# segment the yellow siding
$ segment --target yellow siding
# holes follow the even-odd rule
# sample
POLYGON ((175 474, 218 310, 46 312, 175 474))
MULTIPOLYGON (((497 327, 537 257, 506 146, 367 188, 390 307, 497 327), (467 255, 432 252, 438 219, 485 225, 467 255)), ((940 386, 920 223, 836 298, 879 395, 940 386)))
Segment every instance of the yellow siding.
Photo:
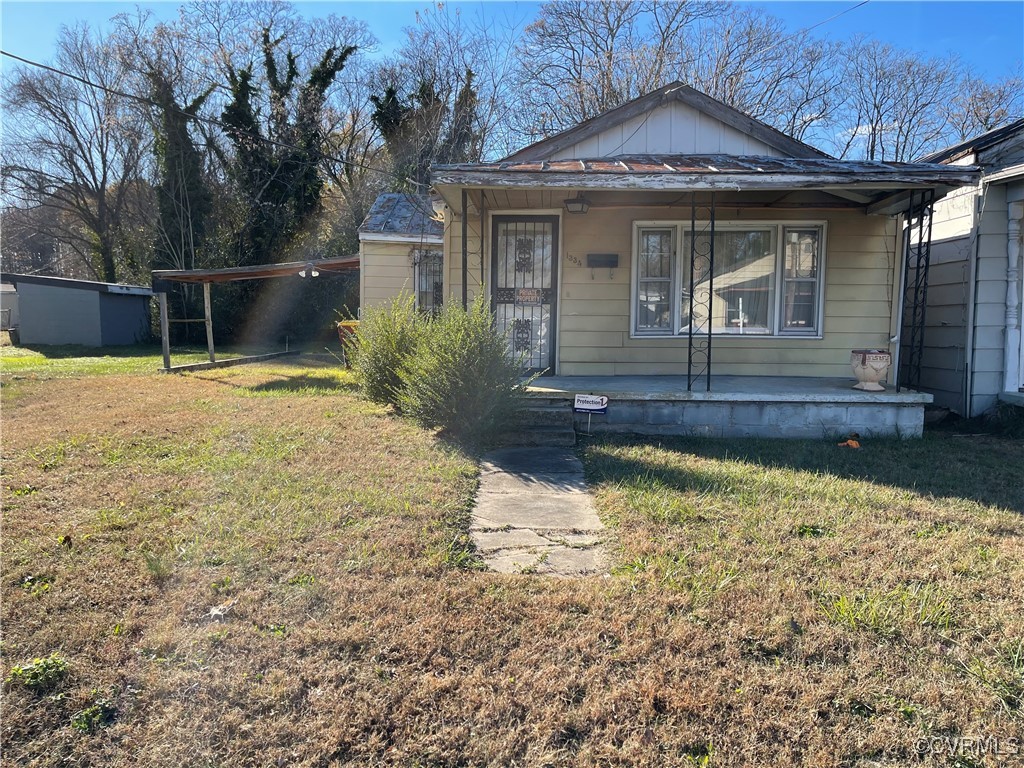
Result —
MULTIPOLYGON (((898 255, 896 219, 867 216, 858 211, 778 211, 719 207, 720 221, 823 221, 827 222, 824 285, 825 302, 822 338, 713 336, 713 369, 719 374, 794 376, 850 376, 850 350, 856 348, 895 348, 888 342, 894 323, 898 255)), ((690 207, 661 207, 592 208, 588 215, 561 215, 559 285, 557 372, 562 375, 682 374, 686 372, 686 338, 630 338, 631 270, 633 227, 635 221, 689 221, 690 207), (620 266, 615 270, 586 268, 587 253, 618 253, 620 266)), ((559 208, 568 191, 488 191, 484 202, 489 214, 532 211, 548 214, 559 208)), ((461 301, 461 223, 457 218, 446 226, 445 253, 449 296, 461 301)), ((480 283, 480 247, 485 248, 484 280, 489 280, 489 241, 480 242, 480 214, 471 214, 469 221, 469 294, 474 296, 480 283)))
POLYGON ((410 252, 415 246, 408 243, 391 243, 372 241, 360 242, 360 305, 361 309, 378 305, 389 301, 404 291, 410 293, 414 290, 414 273, 410 252))

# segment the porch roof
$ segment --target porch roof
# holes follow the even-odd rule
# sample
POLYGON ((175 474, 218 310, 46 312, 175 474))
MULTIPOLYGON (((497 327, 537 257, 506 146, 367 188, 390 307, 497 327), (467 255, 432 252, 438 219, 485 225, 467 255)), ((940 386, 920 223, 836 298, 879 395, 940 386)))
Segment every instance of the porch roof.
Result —
POLYGON ((671 191, 820 190, 841 194, 865 206, 869 213, 890 214, 906 209, 911 190, 934 189, 939 197, 954 188, 977 183, 981 171, 973 166, 953 166, 931 163, 900 163, 876 161, 848 161, 825 158, 785 158, 760 156, 708 155, 623 155, 613 157, 555 160, 528 160, 465 164, 436 165, 432 169, 433 185, 456 210, 454 188, 555 188, 569 190, 671 191))

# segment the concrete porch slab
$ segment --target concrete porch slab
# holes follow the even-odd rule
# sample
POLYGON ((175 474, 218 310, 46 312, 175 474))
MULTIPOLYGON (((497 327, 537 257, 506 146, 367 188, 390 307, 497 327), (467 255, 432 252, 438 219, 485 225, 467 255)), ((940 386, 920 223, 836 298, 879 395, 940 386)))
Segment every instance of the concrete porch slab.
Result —
POLYGON ((878 403, 924 404, 932 402, 932 395, 905 389, 898 393, 890 384, 884 392, 866 392, 852 388, 856 381, 852 378, 733 376, 717 375, 711 376, 711 392, 706 391, 705 380, 695 381, 693 391, 687 391, 687 376, 550 376, 537 378, 526 392, 529 396, 545 398, 571 397, 578 393, 602 394, 618 400, 659 401, 756 402, 878 403))
POLYGON ((924 406, 932 401, 932 394, 909 391, 866 392, 853 389, 854 379, 738 376, 713 376, 709 393, 703 380, 688 392, 686 376, 555 376, 536 379, 526 393, 540 401, 570 407, 573 395, 582 393, 608 396, 607 414, 575 414, 575 422, 578 433, 611 432, 667 436, 795 438, 810 439, 845 437, 854 432, 865 437, 919 438, 923 432, 924 406))

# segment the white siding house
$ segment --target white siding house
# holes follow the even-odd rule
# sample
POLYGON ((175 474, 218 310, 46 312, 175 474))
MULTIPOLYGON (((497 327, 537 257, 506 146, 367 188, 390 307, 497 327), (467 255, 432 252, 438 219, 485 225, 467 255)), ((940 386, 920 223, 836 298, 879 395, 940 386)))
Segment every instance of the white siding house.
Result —
POLYGON ((956 190, 935 205, 932 254, 927 305, 924 357, 921 388, 934 394, 935 402, 969 418, 992 409, 1000 399, 1024 404, 1021 340, 1022 295, 1021 230, 1024 216, 1024 119, 1014 123, 923 158, 922 162, 980 166, 983 171, 978 183, 956 190))

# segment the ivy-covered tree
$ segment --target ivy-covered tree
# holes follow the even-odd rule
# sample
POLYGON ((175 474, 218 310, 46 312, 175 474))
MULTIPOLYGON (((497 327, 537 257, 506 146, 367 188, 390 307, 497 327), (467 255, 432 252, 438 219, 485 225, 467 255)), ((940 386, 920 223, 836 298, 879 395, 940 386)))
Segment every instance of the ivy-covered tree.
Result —
POLYGON ((370 96, 375 108, 372 118, 386 144, 396 178, 393 186, 399 190, 423 190, 428 186, 431 163, 452 163, 479 160, 481 151, 480 135, 475 127, 478 99, 473 83, 474 73, 467 68, 463 82, 451 107, 444 101, 431 80, 420 81, 417 90, 405 102, 399 97, 397 86, 386 86, 383 96, 370 96))
POLYGON ((224 108, 222 118, 235 151, 228 169, 243 211, 243 219, 236 235, 235 260, 239 265, 279 261, 282 252, 295 241, 320 206, 323 183, 320 168, 324 155, 326 138, 322 118, 327 91, 351 54, 356 50, 354 46, 329 48, 300 84, 298 58, 291 50, 286 52, 282 71, 275 53, 283 38, 271 39, 269 28, 265 28, 261 39, 267 91, 265 105, 261 101, 263 94, 251 67, 228 70, 231 101, 224 108), (261 105, 266 107, 266 119, 261 119, 261 105))
POLYGON ((212 196, 204 173, 202 156, 195 143, 189 129, 194 117, 213 91, 210 87, 189 103, 179 104, 175 96, 171 81, 165 73, 155 67, 145 72, 151 88, 150 97, 157 106, 158 116, 154 149, 159 175, 157 198, 159 226, 154 258, 154 267, 169 269, 191 269, 197 266, 196 256, 203 243, 212 206, 212 196))

